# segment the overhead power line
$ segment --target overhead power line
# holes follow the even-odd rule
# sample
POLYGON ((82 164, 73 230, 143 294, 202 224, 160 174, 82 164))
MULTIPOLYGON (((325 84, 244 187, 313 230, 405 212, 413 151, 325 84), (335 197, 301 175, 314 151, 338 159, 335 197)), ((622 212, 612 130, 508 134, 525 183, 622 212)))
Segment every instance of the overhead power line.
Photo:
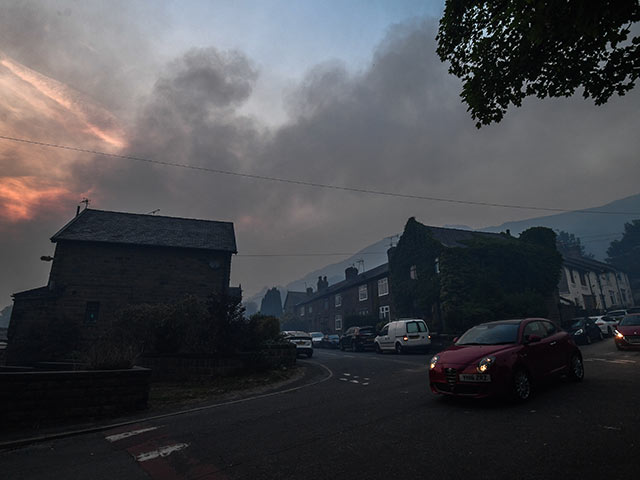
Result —
POLYGON ((640 212, 626 212, 578 209, 579 210, 560 208, 473 201, 402 193, 362 188, 335 185, 269 176, 245 173, 192 165, 163 161, 128 155, 122 155, 64 145, 55 144, 1 135, 0 139, 34 145, 115 158, 130 160, 152 164, 181 168, 210 173, 232 176, 311 187, 391 197, 468 205, 505 208, 563 213, 605 214, 610 215, 636 215, 640 216, 640 212))

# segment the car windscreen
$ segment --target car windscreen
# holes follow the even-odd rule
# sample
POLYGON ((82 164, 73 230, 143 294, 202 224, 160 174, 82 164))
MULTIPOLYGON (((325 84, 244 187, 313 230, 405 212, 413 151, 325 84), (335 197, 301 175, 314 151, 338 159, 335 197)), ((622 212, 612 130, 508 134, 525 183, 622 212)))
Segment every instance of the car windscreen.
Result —
POLYGON ((583 324, 583 320, 575 320, 570 324, 569 329, 577 329, 582 328, 583 324))
POLYGON ((456 343, 456 345, 492 345, 516 343, 518 337, 519 323, 499 323, 495 324, 487 324, 475 326, 463 334, 456 343))
POLYGON ((640 314, 636 314, 634 315, 630 315, 626 316, 620 321, 619 325, 622 326, 640 326, 640 314))
POLYGON ((325 335, 319 332, 313 332, 315 333, 311 333, 311 337, 314 338, 323 338, 324 336, 325 335))
POLYGON ((427 330, 426 325, 421 321, 415 321, 411 322, 407 322, 406 325, 406 329, 407 333, 411 333, 426 332, 427 330))

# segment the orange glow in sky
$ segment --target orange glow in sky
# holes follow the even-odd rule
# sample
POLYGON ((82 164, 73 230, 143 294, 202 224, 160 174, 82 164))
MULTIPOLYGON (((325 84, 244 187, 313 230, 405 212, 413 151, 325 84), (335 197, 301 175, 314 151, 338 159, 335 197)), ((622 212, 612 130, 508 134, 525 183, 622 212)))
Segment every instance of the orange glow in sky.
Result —
POLYGON ((65 203, 77 201, 77 195, 60 186, 48 184, 35 177, 14 178, 10 177, 0 177, 0 219, 16 222, 33 219, 40 209, 55 209, 65 203))

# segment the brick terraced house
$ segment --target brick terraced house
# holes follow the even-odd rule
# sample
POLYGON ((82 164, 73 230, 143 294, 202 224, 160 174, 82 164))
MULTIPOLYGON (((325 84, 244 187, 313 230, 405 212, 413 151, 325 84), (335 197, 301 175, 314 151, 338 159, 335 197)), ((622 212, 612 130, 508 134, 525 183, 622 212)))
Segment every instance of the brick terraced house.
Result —
POLYGON ((369 324, 381 321, 388 321, 393 318, 392 294, 388 276, 388 264, 384 264, 359 274, 358 269, 352 266, 345 269, 345 280, 330 286, 325 278, 319 278, 316 293, 308 292, 308 297, 295 305, 295 314, 297 319, 308 325, 308 331, 320 331, 326 334, 333 333, 341 333, 346 330, 345 319, 356 316, 367 317, 369 324))
POLYGON ((85 209, 53 236, 51 240, 56 246, 47 286, 14 294, 14 305, 10 323, 7 363, 28 363, 31 359, 21 354, 20 346, 24 339, 61 324, 71 325, 79 331, 80 341, 85 344, 93 339, 108 325, 118 310, 128 305, 170 303, 191 295, 205 298, 213 293, 239 295, 239 288, 229 288, 232 255, 237 253, 233 223, 85 209))

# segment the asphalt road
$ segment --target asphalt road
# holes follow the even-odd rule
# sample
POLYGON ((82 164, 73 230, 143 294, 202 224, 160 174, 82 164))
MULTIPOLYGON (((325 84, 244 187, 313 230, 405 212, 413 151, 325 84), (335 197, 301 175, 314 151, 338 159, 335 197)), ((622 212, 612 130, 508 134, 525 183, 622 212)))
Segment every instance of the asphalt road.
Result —
POLYGON ((637 478, 640 466, 640 352, 618 352, 610 339, 582 348, 586 370, 585 382, 576 384, 562 379, 538 390, 530 401, 520 406, 500 401, 459 401, 434 396, 428 389, 426 363, 430 355, 383 355, 316 350, 313 362, 323 365, 323 382, 292 391, 169 418, 142 422, 117 429, 47 442, 0 453, 0 477, 14 480, 31 479, 307 479, 356 478, 377 479, 415 478, 462 479, 608 479, 637 478))

